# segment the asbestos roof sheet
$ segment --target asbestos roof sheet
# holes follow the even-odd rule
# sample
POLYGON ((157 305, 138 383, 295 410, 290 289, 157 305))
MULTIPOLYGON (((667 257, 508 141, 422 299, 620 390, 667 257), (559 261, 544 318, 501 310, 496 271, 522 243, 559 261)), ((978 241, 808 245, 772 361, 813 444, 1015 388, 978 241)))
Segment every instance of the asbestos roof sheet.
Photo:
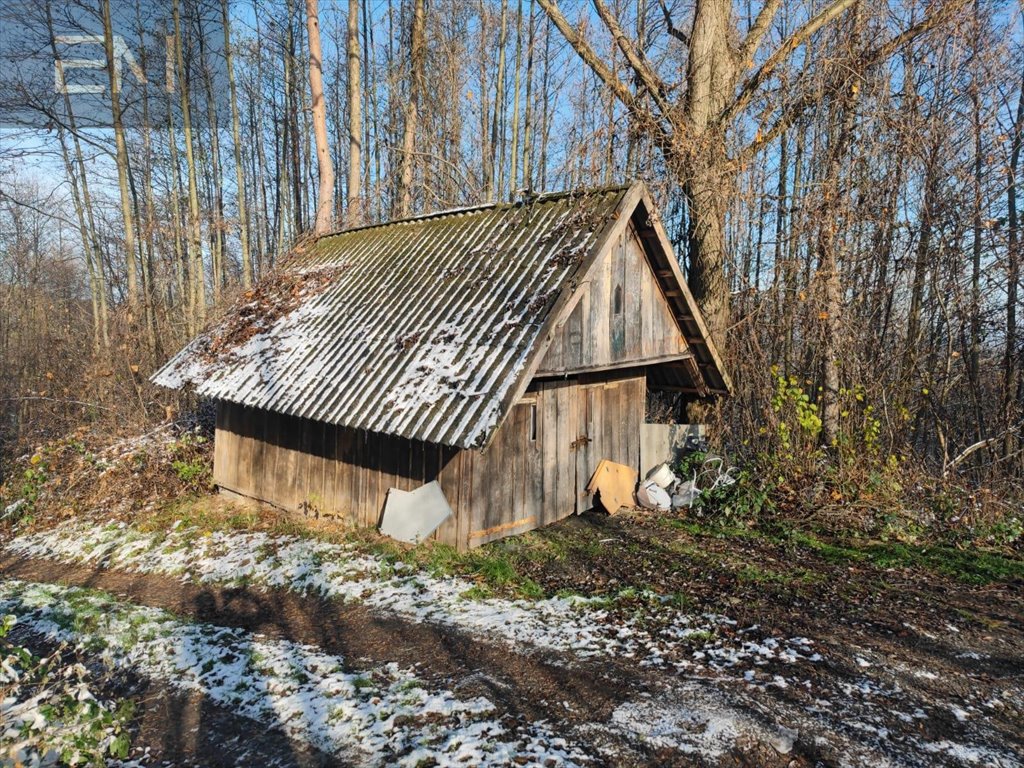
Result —
POLYGON ((152 377, 155 383, 175 389, 191 384, 199 395, 344 426, 464 448, 482 447, 499 424, 511 396, 525 374, 543 327, 559 298, 575 290, 578 275, 614 221, 627 187, 574 194, 543 196, 526 203, 485 206, 425 216, 323 236, 292 256, 281 270, 246 293, 225 317, 191 342, 152 377))

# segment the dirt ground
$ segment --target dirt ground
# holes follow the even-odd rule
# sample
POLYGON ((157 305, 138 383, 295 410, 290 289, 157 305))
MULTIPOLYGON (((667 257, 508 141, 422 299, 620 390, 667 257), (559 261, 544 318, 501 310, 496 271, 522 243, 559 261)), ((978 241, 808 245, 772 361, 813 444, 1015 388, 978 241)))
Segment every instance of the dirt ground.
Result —
MULTIPOLYGON (((94 694, 109 700, 131 699, 137 706, 133 724, 132 757, 153 768, 228 768, 245 765, 258 765, 267 768, 321 768, 341 765, 338 761, 295 739, 291 739, 274 729, 254 729, 251 721, 228 710, 195 691, 187 692, 135 674, 130 670, 116 670, 96 675, 93 679, 94 694)), ((16 627, 10 639, 40 657, 56 651, 56 645, 16 627)), ((91 665, 91 659, 85 655, 64 649, 66 661, 91 665)))
MULTIPOLYGON (((799 684, 771 685, 777 661, 761 666, 752 679, 672 668, 673 658, 661 669, 644 668, 631 659, 584 660, 570 655, 509 646, 441 627, 373 613, 369 608, 278 590, 228 589, 156 576, 7 556, 0 557, 0 574, 6 577, 97 588, 192 619, 313 645, 342 656, 355 667, 389 661, 416 668, 418 676, 462 694, 486 696, 511 717, 546 721, 555 732, 589 748, 608 765, 765 766, 858 765, 1015 765, 1024 751, 1024 583, 1016 578, 976 586, 929 570, 882 566, 768 536, 707 532, 638 514, 613 517, 591 514, 565 521, 506 548, 522 577, 534 580, 547 593, 620 594, 609 610, 607 622, 642 611, 642 598, 631 601, 629 589, 670 595, 690 613, 727 615, 754 638, 808 636, 824 660, 802 668, 799 684), (607 723, 618 705, 626 701, 671 702, 733 712, 783 734, 782 741, 741 740, 711 764, 700 756, 629 739, 595 724, 607 723)), ((141 690, 136 745, 169 764, 249 764, 253 754, 278 765, 335 765, 329 756, 297 748, 282 737, 262 734, 265 743, 248 740, 253 725, 198 697, 169 691, 157 684, 136 680, 123 683, 141 690), (212 744, 220 745, 222 761, 199 760, 212 744)))

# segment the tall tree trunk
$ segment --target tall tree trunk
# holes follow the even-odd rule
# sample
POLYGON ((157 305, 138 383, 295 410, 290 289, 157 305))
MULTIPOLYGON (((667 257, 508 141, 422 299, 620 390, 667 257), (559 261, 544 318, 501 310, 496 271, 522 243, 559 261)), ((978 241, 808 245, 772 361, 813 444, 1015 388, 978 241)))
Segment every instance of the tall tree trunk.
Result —
POLYGON ((322 70, 322 55, 317 4, 317 0, 306 0, 306 12, 310 67, 310 92, 312 103, 312 117, 317 153, 319 176, 319 193, 314 232, 318 234, 324 234, 332 229, 334 182, 334 170, 328 141, 322 70))
POLYGON ((535 23, 534 0, 530 0, 528 31, 525 102, 524 109, 523 140, 522 163, 523 171, 522 176, 524 189, 533 190, 533 171, 532 167, 533 141, 532 132, 534 61, 535 48, 535 23))
POLYGON ((185 65, 178 0, 174 0, 172 10, 178 79, 178 87, 180 94, 188 185, 189 213, 189 257, 191 277, 191 307, 194 323, 198 327, 205 323, 206 308, 205 275, 202 241, 197 171, 194 152, 189 90, 190 84, 185 65))
POLYGON ((67 144, 65 128, 58 121, 57 126, 58 139, 61 149, 61 155, 71 191, 73 205, 78 223, 89 280, 93 322, 93 350, 98 351, 102 345, 101 317, 99 297, 96 290, 97 282, 95 274, 96 268, 91 235, 89 231, 79 189, 79 180, 72 165, 70 153, 67 144))
POLYGON ((523 1, 519 0, 517 9, 516 28, 516 47, 513 95, 511 146, 510 154, 511 160, 511 168, 509 180, 510 199, 518 188, 519 182, 519 134, 520 112, 520 98, 523 34, 523 1))
POLYGON ((973 140, 974 144, 972 232, 969 335, 967 368, 975 414, 975 440, 981 440, 985 437, 984 417, 980 403, 981 394, 980 365, 982 318, 981 293, 981 279, 983 212, 984 208, 983 189, 984 160, 983 155, 981 104, 976 87, 972 94, 973 114, 973 140))
POLYGON ((491 121, 490 152, 490 166, 494 175, 494 180, 491 186, 497 199, 501 198, 503 194, 503 160, 504 152, 503 143, 504 137, 502 128, 504 123, 505 107, 505 65, 506 57, 505 53, 507 30, 507 0, 502 0, 501 9, 498 46, 498 60, 496 76, 495 97, 491 121))
MULTIPOLYGON (((136 208, 137 220, 142 222, 141 240, 145 251, 140 247, 141 267, 141 289, 144 306, 147 334, 150 351, 157 356, 161 356, 160 339, 156 325, 156 310, 154 303, 156 296, 153 273, 154 267, 155 236, 157 225, 155 198, 152 179, 153 169, 152 137, 150 128, 149 85, 148 81, 142 81, 141 86, 142 184, 144 197, 142 215, 136 208)), ((144 44, 145 32, 140 10, 136 7, 136 23, 140 41, 139 66, 144 73, 148 68, 148 51, 144 44)))
POLYGON ((410 70, 410 79, 409 96, 405 114, 402 148, 402 161, 399 197, 399 216, 404 218, 410 214, 412 203, 412 191, 415 145, 418 115, 418 104, 424 90, 424 57, 425 15, 424 0, 414 0, 414 6, 411 35, 410 70))
POLYGON ((360 63, 361 55, 359 37, 359 0, 349 0, 347 26, 347 70, 348 78, 347 89, 349 108, 349 149, 347 185, 348 213, 347 223, 351 226, 361 224, 363 220, 361 192, 361 157, 363 129, 362 122, 362 101, 360 73, 360 63))
POLYGON ((550 85, 551 45, 551 24, 550 19, 545 25, 544 42, 543 71, 541 89, 542 104, 541 109, 539 171, 540 169, 540 180, 539 189, 543 191, 547 189, 548 156, 548 149, 550 133, 550 85))
POLYGON ((483 0, 479 0, 479 56, 478 83, 480 94, 480 146, 481 168, 481 186, 484 201, 492 202, 494 193, 493 183, 494 177, 493 157, 490 127, 490 109, 488 75, 488 10, 483 0))
POLYGON ((118 75, 119 65, 115 58, 115 54, 110 5, 110 0, 102 0, 102 12, 107 73, 110 91, 111 110, 115 142, 118 185, 124 229, 124 244, 127 278, 127 296, 130 309, 134 312, 139 298, 137 274, 136 255, 135 220, 128 179, 128 157, 123 125, 120 101, 120 83, 118 75))
MULTIPOLYGON (((856 102, 861 80, 859 73, 841 86, 842 90, 835 108, 839 111, 837 124, 828 139, 824 177, 821 187, 822 202, 818 225, 818 279, 823 287, 823 300, 820 315, 823 341, 822 346, 822 391, 820 400, 821 436, 824 446, 838 447, 840 436, 840 365, 843 358, 841 336, 843 309, 842 297, 843 293, 837 250, 836 235, 849 191, 841 184, 842 165, 852 141, 856 115, 856 102)), ((850 34, 852 39, 858 26, 854 18, 850 34)), ((856 50, 850 50, 851 60, 856 56, 856 50)))
MULTIPOLYGON (((58 131, 67 173, 71 184, 76 213, 79 217, 90 287, 90 295, 93 309, 94 331, 94 345, 96 349, 109 347, 107 290, 103 265, 103 256, 97 232, 82 150, 70 97, 65 89, 63 100, 69 133, 73 144, 75 161, 73 166, 65 142, 65 132, 59 124, 58 131)), ((52 55, 56 66, 62 67, 62 60, 57 51, 53 27, 50 3, 45 3, 46 16, 52 55)))
POLYGON ((1016 451, 1018 441, 1015 423, 1020 416, 1017 400, 1020 375, 1019 366, 1017 318, 1018 288, 1020 277, 1020 246, 1019 217, 1017 197, 1018 174, 1022 144, 1024 140, 1024 76, 1022 76, 1013 130, 1007 185, 1008 237, 1008 253, 1006 321, 1006 330, 1003 367, 1003 420, 1007 433, 1004 443, 1004 456, 1009 457, 1016 451))
POLYGON ((921 211, 919 216, 920 228, 916 250, 911 281, 911 299, 908 315, 905 351, 904 371, 909 373, 914 367, 918 357, 917 350, 921 340, 921 315, 924 302, 925 285, 928 281, 927 272, 931 250, 931 242, 935 212, 941 179, 941 141, 936 139, 926 159, 923 197, 921 211))
MULTIPOLYGON (((287 129, 285 133, 286 163, 290 163, 287 205, 291 213, 294 229, 292 236, 296 237, 305 231, 304 187, 303 180, 301 143, 302 137, 299 126, 299 114, 301 106, 300 88, 296 71, 295 15, 293 0, 286 0, 287 16, 286 38, 284 52, 284 100, 287 129)), ((282 241, 281 250, 285 247, 282 241)))
POLYGON ((732 33, 732 3, 728 0, 703 0, 696 5, 692 29, 686 75, 687 91, 683 104, 683 130, 692 137, 675 159, 675 171, 685 182, 683 188, 689 204, 688 259, 688 281, 716 342, 723 345, 729 314, 729 293, 725 273, 726 254, 725 221, 726 205, 732 193, 735 180, 728 163, 725 135, 717 119, 733 96, 735 77, 735 59, 729 46, 732 33))
MULTIPOLYGON (((375 69, 370 58, 373 50, 372 32, 368 9, 365 1, 361 6, 362 18, 362 60, 361 74, 366 83, 362 88, 362 102, 363 126, 362 139, 363 157, 361 202, 363 221, 368 220, 372 214, 369 207, 371 196, 371 180, 379 178, 379 144, 374 141, 371 145, 371 136, 376 137, 376 103, 375 90, 376 86, 375 69), (375 160, 378 172, 373 174, 375 160), (374 151, 369 151, 372 145, 374 151)), ((376 212, 379 216, 379 195, 375 195, 377 202, 376 212)))
POLYGON ((978 58, 984 46, 981 29, 981 0, 973 0, 973 51, 976 64, 973 68, 970 96, 972 107, 972 125, 974 150, 971 267, 969 338, 967 357, 967 370, 975 416, 975 440, 982 440, 985 436, 984 414, 981 405, 980 361, 982 326, 981 275, 984 198, 983 178, 984 174, 983 120, 979 78, 983 77, 983 66, 978 58))
POLYGON ((226 263, 223 188, 223 177, 221 167, 219 129, 219 119, 216 102, 214 95, 212 69, 207 56, 205 30, 200 26, 198 38, 199 62, 202 69, 207 121, 210 139, 209 154, 210 158, 209 195, 211 213, 210 217, 209 236, 211 250, 213 299, 215 303, 219 303, 222 290, 226 282, 226 263))
POLYGON ((227 72, 232 123, 232 138, 235 168, 236 190, 236 205, 238 214, 242 283, 247 289, 252 283, 253 273, 249 242, 249 224, 247 212, 245 175, 242 157, 241 132, 234 64, 234 56, 228 4, 228 0, 221 0, 221 16, 224 36, 225 54, 225 64, 227 72))
MULTIPOLYGON (((188 256, 188 249, 183 240, 183 231, 180 203, 182 187, 174 120, 174 113, 171 95, 168 90, 167 97, 167 125, 169 156, 169 203, 173 231, 174 269, 178 301, 190 307, 194 303, 191 296, 192 286, 188 256)), ((186 329, 189 335, 196 333, 194 312, 190 311, 186 313, 186 329)))

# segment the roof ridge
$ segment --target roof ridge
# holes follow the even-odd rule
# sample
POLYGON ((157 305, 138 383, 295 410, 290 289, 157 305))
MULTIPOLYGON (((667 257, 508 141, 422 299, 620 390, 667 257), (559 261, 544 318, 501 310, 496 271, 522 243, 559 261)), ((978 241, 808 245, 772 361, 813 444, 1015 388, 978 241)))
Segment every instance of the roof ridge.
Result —
POLYGON ((534 193, 530 197, 516 201, 501 201, 454 207, 437 211, 421 213, 407 217, 331 231, 314 238, 314 242, 320 239, 367 230, 460 214, 491 209, 495 210, 512 208, 538 202, 547 202, 573 196, 591 195, 628 190, 638 182, 633 181, 596 187, 580 187, 565 190, 534 193))

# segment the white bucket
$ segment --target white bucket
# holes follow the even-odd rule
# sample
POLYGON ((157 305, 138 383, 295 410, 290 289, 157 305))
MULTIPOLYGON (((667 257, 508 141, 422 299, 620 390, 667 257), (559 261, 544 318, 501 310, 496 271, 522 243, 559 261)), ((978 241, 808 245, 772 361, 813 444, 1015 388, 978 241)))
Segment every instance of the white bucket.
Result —
POLYGON ((647 480, 653 480, 660 488, 667 488, 677 481, 674 474, 667 463, 662 463, 647 473, 647 480))

